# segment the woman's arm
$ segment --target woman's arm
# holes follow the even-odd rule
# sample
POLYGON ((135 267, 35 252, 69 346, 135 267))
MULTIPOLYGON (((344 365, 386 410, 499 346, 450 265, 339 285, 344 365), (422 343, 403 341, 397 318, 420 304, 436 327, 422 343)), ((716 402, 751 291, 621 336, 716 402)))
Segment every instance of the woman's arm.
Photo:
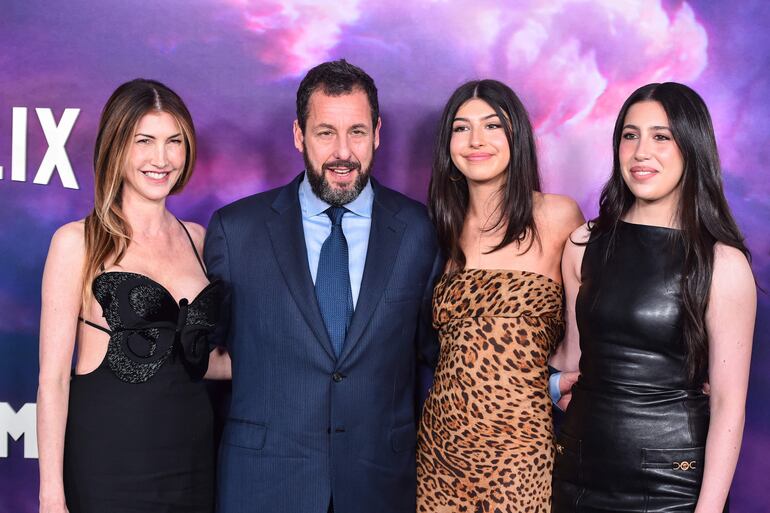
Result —
POLYGON ((587 241, 590 233, 585 223, 571 234, 565 245, 562 260, 562 277, 565 295, 565 336, 551 358, 549 364, 562 372, 559 386, 562 396, 556 406, 565 411, 571 398, 571 389, 579 375, 578 367, 580 355, 579 335, 575 318, 575 303, 581 280, 580 272, 585 246, 577 244, 587 241))
POLYGON ((709 381, 711 390, 710 401, 711 414, 707 439, 703 481, 695 513, 721 513, 728 494, 740 451, 745 415, 745 409, 756 308, 756 287, 750 267, 745 257, 739 250, 718 243, 715 247, 714 267, 706 318, 706 327, 709 340, 709 381))
POLYGON ((84 254, 84 239, 83 222, 67 224, 59 229, 53 236, 45 266, 42 282, 42 300, 39 351, 39 384, 37 398, 37 437, 39 453, 40 485, 40 513, 67 512, 63 486, 63 464, 64 436, 67 416, 70 375, 77 328, 78 316, 81 306, 81 285, 84 254))
MULTIPOLYGON (((227 380, 232 379, 232 372, 230 355, 226 348, 222 346, 215 346, 213 350, 209 353, 209 358, 208 367, 203 379, 216 380, 227 380)), ((185 221, 184 223, 195 245, 197 251, 199 255, 203 255, 203 251, 206 232, 202 226, 196 223, 185 221)))

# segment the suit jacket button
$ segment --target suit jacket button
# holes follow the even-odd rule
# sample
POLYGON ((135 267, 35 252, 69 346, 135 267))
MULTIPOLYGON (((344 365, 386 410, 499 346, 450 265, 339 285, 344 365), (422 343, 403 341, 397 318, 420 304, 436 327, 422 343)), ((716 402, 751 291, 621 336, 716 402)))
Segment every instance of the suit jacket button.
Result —
POLYGON ((332 376, 333 381, 336 383, 343 381, 344 377, 341 373, 337 372, 335 372, 332 376))

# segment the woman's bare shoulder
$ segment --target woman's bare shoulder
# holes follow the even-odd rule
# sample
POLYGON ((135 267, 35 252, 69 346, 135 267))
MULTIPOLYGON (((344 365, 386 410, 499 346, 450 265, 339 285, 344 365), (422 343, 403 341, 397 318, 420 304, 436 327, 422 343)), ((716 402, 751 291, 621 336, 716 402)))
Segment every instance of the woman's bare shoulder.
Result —
POLYGON ((73 250, 84 249, 85 245, 85 223, 83 219, 71 222, 58 228, 53 235, 51 242, 50 250, 59 249, 72 251, 73 250))
POLYGON ((714 258, 712 284, 716 286, 720 289, 729 289, 739 292, 750 292, 755 293, 756 286, 750 264, 746 256, 741 250, 723 243, 717 243, 714 247, 714 258))
POLYGON ((541 193, 537 193, 535 200, 536 215, 544 225, 548 227, 549 231, 553 233, 558 234, 558 238, 562 241, 568 237, 574 230, 585 222, 582 212, 577 202, 569 196, 557 194, 541 193))
POLYGON ((206 230, 199 224, 194 222, 188 221, 182 221, 184 225, 194 242, 196 247, 200 250, 203 246, 206 230))
POLYGON ((55 270, 57 274, 75 275, 82 267, 85 257, 86 252, 85 245, 85 224, 83 220, 68 223, 58 228, 52 237, 46 262, 46 267, 55 270))

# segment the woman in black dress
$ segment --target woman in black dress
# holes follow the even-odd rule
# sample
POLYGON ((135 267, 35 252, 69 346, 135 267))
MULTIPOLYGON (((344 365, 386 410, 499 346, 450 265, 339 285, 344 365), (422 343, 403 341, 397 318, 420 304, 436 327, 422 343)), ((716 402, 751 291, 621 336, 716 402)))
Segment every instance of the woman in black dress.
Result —
POLYGON ((221 282, 209 283, 199 256, 205 230, 197 224, 180 221, 166 209, 166 196, 180 191, 190 178, 195 161, 195 137, 191 116, 181 99, 167 87, 155 81, 138 79, 122 85, 112 94, 102 114, 95 150, 95 206, 88 218, 62 226, 52 239, 43 277, 38 404, 38 439, 40 462, 40 513, 213 512, 214 455, 211 408, 202 377, 229 377, 229 356, 218 351, 209 352, 208 336, 217 323, 223 294, 221 282), (77 340, 76 368, 71 373, 71 361, 77 340))
POLYGON ((719 160, 711 120, 704 102, 692 89, 677 83, 649 84, 635 91, 622 107, 615 126, 613 172, 601 195, 599 217, 575 231, 566 247, 562 266, 567 299, 568 336, 551 363, 563 369, 581 368, 556 446, 553 512, 726 512, 726 502, 741 443, 756 303, 756 292, 747 249, 723 195, 719 160), (703 393, 705 383, 709 384, 710 396, 703 393))

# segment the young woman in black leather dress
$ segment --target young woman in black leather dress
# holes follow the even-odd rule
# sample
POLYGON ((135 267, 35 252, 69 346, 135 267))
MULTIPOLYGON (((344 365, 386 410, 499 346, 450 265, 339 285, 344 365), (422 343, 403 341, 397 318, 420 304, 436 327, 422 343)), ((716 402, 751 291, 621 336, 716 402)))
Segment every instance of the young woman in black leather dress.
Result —
POLYGON ((719 160, 710 116, 702 99, 690 88, 677 83, 649 84, 635 91, 622 107, 615 126, 613 172, 601 195, 599 217, 574 232, 563 256, 563 276, 567 300, 568 336, 551 363, 561 369, 581 369, 556 446, 553 512, 724 512, 741 443, 756 303, 756 292, 746 247, 723 194, 719 160))
POLYGON ((108 101, 101 118, 95 152, 95 203, 93 212, 83 220, 64 225, 53 236, 43 276, 38 403, 38 439, 40 462, 40 513, 213 512, 214 460, 212 413, 202 376, 228 378, 230 361, 226 353, 209 352, 207 337, 218 322, 223 284, 208 281, 199 256, 205 231, 197 224, 180 221, 165 208, 168 195, 181 191, 190 177, 195 161, 195 137, 191 116, 180 98, 161 83, 138 79, 119 86, 108 101), (69 374, 77 340, 76 369, 69 374))

